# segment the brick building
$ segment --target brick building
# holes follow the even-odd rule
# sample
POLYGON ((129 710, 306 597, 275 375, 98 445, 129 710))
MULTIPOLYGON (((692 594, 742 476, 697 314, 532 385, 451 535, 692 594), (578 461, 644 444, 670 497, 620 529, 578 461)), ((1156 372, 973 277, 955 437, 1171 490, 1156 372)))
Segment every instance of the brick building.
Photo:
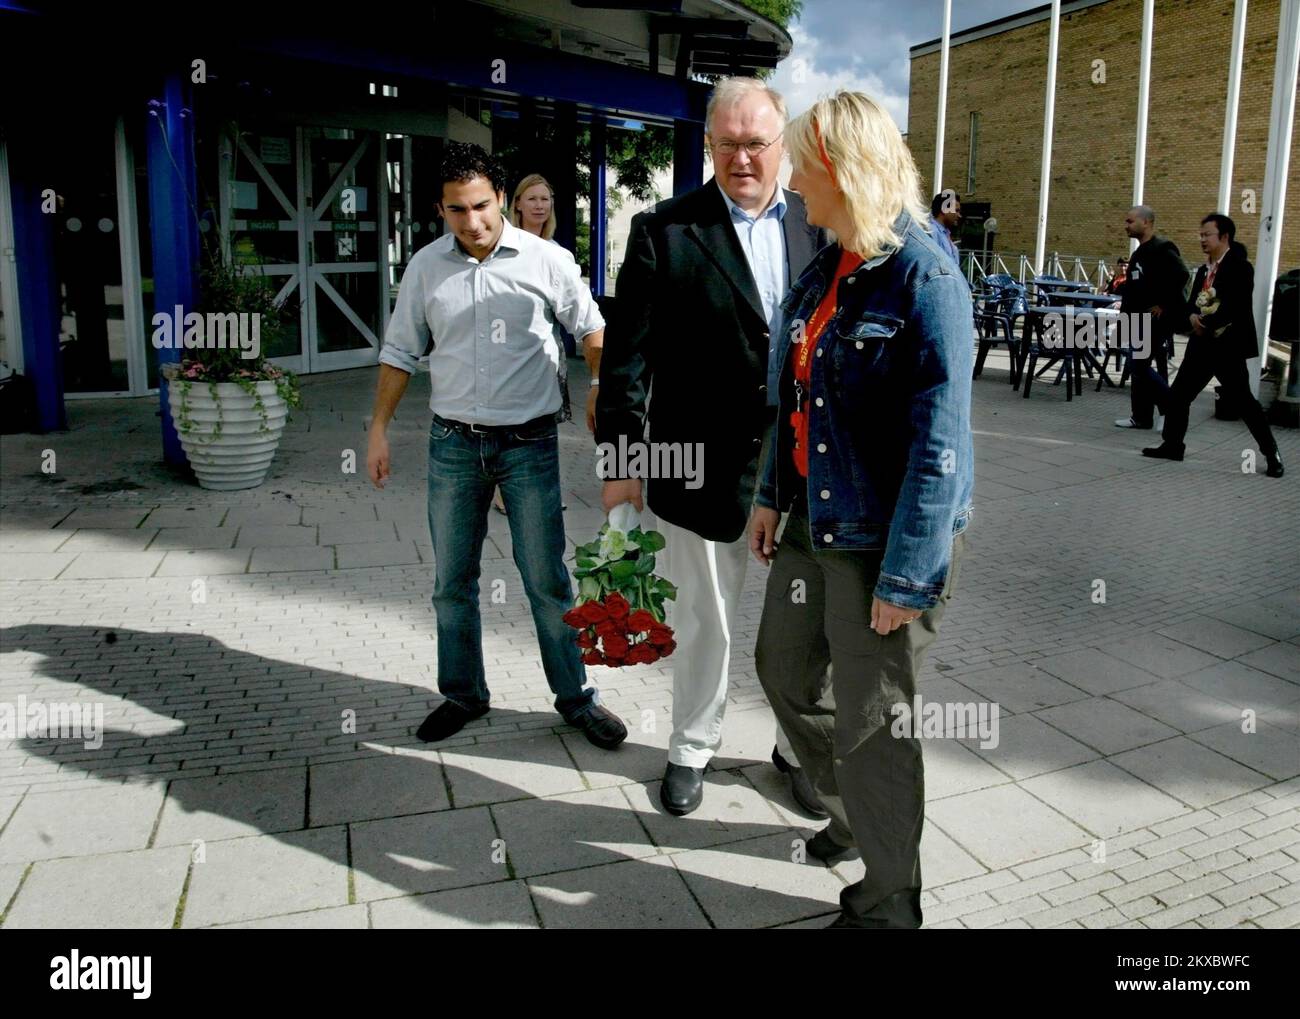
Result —
MULTIPOLYGON (((1068 0, 1062 3, 1046 252, 1113 259, 1128 250, 1121 223, 1132 199, 1143 0, 1068 0)), ((998 223, 996 250, 1017 254, 1034 253, 1050 25, 1050 5, 951 35, 943 184, 957 189, 964 202, 987 202, 998 223)), ((1217 205, 1234 6, 1232 0, 1157 0, 1154 17, 1144 201, 1157 211, 1157 230, 1175 240, 1190 265, 1199 259, 1198 220, 1217 205)), ((1250 0, 1246 25, 1230 212, 1254 258, 1259 232, 1280 0, 1250 0)), ((912 47, 908 140, 928 189, 933 174, 940 60, 939 39, 912 47)), ((1280 271, 1300 265, 1300 150, 1300 118, 1293 135, 1280 271)))

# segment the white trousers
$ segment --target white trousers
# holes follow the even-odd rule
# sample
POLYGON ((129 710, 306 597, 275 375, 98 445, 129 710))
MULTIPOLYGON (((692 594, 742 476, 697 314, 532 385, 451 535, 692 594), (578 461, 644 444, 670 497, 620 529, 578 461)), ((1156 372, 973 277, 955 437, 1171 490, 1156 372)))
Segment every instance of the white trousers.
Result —
MULTIPOLYGON (((688 767, 704 767, 719 749, 727 696, 729 660, 747 564, 750 558, 747 533, 733 543, 713 542, 661 518, 656 527, 668 542, 660 563, 663 574, 677 587, 677 600, 668 602, 669 622, 674 628, 677 647, 673 655, 673 729, 669 745, 669 762, 688 767)), ((794 767, 799 764, 779 724, 775 728, 775 741, 780 754, 794 767)))

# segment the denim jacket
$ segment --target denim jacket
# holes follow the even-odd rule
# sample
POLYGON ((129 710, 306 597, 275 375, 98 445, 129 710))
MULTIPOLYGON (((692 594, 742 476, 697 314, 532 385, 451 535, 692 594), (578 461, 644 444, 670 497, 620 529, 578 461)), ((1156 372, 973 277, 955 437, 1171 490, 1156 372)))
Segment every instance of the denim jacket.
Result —
MULTIPOLYGON (((803 399, 810 402, 807 502, 813 548, 843 551, 885 549, 875 596, 896 605, 924 610, 936 604, 948 572, 953 537, 965 529, 972 515, 973 453, 970 418, 973 347, 970 294, 963 278, 924 228, 904 210, 893 225, 903 244, 867 261, 840 281, 835 312, 823 331, 812 359, 810 386, 803 399)), ((792 337, 810 320, 838 266, 841 248, 834 244, 821 251, 789 292, 782 306, 786 329, 780 345, 779 412, 755 502, 782 511, 789 509, 798 487, 805 484, 792 462, 793 432, 788 420, 796 404, 792 337)))

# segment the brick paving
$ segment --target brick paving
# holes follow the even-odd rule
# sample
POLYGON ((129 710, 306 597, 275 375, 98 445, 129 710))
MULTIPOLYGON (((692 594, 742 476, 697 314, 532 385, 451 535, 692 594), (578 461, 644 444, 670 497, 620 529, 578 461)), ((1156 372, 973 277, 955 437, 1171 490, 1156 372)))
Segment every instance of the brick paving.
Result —
MULTIPOLYGON (((160 464, 155 400, 71 402, 69 433, 0 439, 0 703, 75 703, 103 707, 103 747, 72 739, 0 738, 0 907, 3 927, 771 926, 821 926, 862 865, 800 863, 801 842, 811 832, 770 763, 771 721, 752 663, 765 577, 751 566, 737 639, 724 741, 699 812, 676 820, 657 808, 672 699, 667 667, 591 670, 604 701, 627 720, 632 736, 614 755, 595 750, 552 713, 504 517, 491 513, 482 575, 483 636, 495 711, 432 750, 413 731, 436 700, 424 475, 427 381, 415 382, 392 432, 396 474, 384 493, 342 468, 350 448, 362 466, 373 369, 306 378, 307 409, 294 416, 267 483, 248 493, 208 493, 174 479, 160 464)), ((1012 391, 995 356, 975 387, 977 511, 960 586, 920 685, 925 701, 998 704, 1000 740, 926 739, 925 915, 929 927, 1300 927, 1300 484, 1241 472, 1249 437, 1241 423, 1214 421, 1208 394, 1194 408, 1186 463, 1152 463, 1136 454, 1151 434, 1117 431, 1110 422, 1127 411, 1127 392, 1091 390, 1067 404, 1062 389, 1037 384, 1029 401, 1012 391)), ((583 543, 602 521, 586 429, 574 422, 561 432, 569 537, 583 543)), ((1297 434, 1278 432, 1287 462, 1300 471, 1297 434)), ((573 392, 587 392, 581 363, 573 361, 573 392)))

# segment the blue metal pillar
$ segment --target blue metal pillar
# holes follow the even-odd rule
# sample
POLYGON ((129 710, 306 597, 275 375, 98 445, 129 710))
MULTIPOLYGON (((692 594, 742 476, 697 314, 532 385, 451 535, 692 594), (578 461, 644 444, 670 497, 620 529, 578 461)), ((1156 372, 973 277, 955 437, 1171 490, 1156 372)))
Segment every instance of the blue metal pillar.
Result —
POLYGON ((591 172, 590 275, 592 294, 598 297, 605 296, 606 267, 606 214, 607 194, 606 139, 607 126, 604 118, 598 114, 593 114, 590 130, 591 134, 591 172))
POLYGON ((36 428, 41 433, 67 428, 61 355, 59 350, 60 316, 57 275, 54 253, 55 213, 42 212, 42 189, 52 186, 53 176, 41 174, 40 154, 44 147, 35 134, 14 132, 7 147, 10 174, 20 327, 23 346, 24 371, 34 385, 37 411, 36 428))
POLYGON ((702 122, 679 120, 674 121, 673 191, 675 196, 684 194, 699 187, 703 181, 703 164, 704 126, 702 122))
POLYGON ((573 102, 556 102, 554 110, 554 132, 555 150, 553 158, 558 172, 550 179, 555 191, 554 199, 557 227, 554 239, 569 251, 576 251, 577 225, 577 192, 576 169, 578 162, 577 135, 577 108, 573 102))
MULTIPOLYGON (((161 99, 151 103, 147 125, 150 216, 156 311, 174 314, 179 305, 182 315, 196 308, 199 292, 199 240, 192 108, 186 79, 177 73, 164 78, 161 99)), ((188 463, 170 416, 167 380, 159 378, 159 392, 164 462, 177 466, 188 463)), ((159 365, 181 361, 181 352, 174 349, 158 350, 159 365)))

